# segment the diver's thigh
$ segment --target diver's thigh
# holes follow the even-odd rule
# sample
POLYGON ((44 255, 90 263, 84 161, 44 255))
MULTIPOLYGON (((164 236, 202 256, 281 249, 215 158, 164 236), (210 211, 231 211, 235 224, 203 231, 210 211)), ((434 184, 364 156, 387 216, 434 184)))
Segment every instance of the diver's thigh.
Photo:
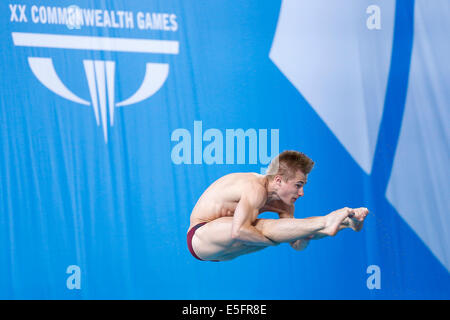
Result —
POLYGON ((229 260, 241 255, 258 251, 267 247, 265 246, 253 246, 234 239, 231 237, 232 217, 222 217, 207 223, 196 230, 192 242, 194 250, 199 257, 206 260, 211 259, 229 260))
POLYGON ((232 245, 235 241, 231 236, 232 221, 232 217, 221 217, 205 224, 196 230, 194 237, 200 242, 212 244, 222 246, 227 246, 232 245))

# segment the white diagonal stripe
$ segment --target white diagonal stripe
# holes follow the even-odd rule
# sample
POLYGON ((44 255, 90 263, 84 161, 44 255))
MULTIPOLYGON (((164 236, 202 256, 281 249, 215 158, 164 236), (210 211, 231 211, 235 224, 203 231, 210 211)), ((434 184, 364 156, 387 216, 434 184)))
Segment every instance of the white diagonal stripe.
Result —
POLYGON ((382 12, 382 28, 378 30, 369 30, 366 26, 366 8, 373 4, 373 0, 360 0, 351 5, 340 0, 283 0, 276 31, 269 57, 317 113, 353 158, 367 174, 371 174, 373 161, 384 105, 385 92, 387 87, 390 65, 395 13, 395 0, 381 0, 375 1, 382 12))

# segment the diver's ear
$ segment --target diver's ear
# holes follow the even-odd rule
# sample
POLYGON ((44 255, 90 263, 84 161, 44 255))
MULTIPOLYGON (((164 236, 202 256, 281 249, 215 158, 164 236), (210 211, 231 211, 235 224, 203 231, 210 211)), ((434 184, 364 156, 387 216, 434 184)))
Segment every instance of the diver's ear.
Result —
POLYGON ((280 185, 283 180, 283 177, 280 175, 275 175, 274 180, 274 181, 276 185, 280 185))

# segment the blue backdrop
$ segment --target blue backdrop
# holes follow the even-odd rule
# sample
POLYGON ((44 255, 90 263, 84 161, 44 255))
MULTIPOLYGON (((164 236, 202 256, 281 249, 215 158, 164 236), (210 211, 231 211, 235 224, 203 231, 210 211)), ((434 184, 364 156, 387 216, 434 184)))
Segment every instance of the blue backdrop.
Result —
POLYGON ((447 0, 333 1, 166 1, 2 1, 0 13, 1 58, 0 107, 0 299, 450 299, 449 161, 450 45, 450 4, 447 0), (308 180, 304 198, 297 202, 296 218, 323 215, 338 208, 367 206, 371 212, 361 233, 345 230, 335 237, 312 242, 306 250, 298 253, 285 244, 227 262, 215 263, 197 261, 189 254, 185 240, 191 211, 200 195, 212 181, 230 172, 263 171, 270 157, 288 148, 305 152, 317 163, 308 180), (241 128, 248 136, 245 146, 229 138, 241 128), (380 281, 376 287, 371 286, 374 275, 380 281))

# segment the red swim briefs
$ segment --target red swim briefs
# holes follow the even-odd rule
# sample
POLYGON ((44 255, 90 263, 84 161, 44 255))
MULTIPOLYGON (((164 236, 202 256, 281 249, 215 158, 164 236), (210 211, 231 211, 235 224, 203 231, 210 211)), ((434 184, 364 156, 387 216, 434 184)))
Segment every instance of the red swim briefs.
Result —
MULTIPOLYGON (((204 261, 206 261, 198 257, 193 249, 192 243, 192 239, 197 229, 207 223, 205 222, 195 225, 193 228, 191 228, 187 234, 187 240, 188 248, 190 252, 193 256, 194 257, 199 260, 204 261)), ((213 261, 218 262, 218 260, 210 260, 213 261)))

